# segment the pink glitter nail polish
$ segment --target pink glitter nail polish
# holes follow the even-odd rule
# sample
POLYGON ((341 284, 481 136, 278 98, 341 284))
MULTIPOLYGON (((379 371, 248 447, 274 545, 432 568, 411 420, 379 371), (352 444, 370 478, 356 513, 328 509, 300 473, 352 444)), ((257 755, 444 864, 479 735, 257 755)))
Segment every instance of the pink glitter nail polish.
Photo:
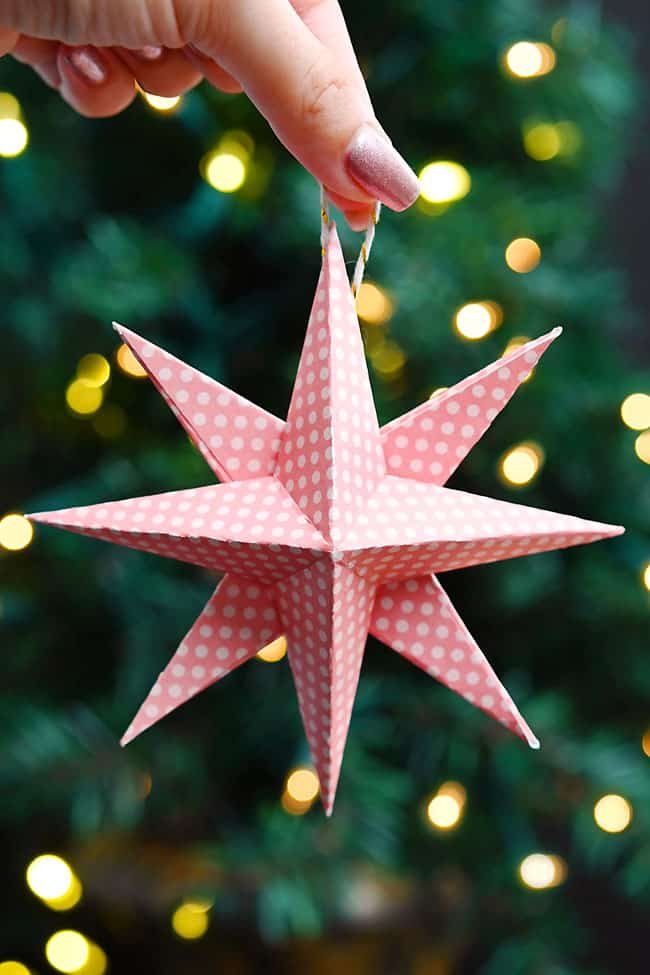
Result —
POLYGON ((349 145, 344 158, 344 164, 347 174, 371 196, 397 211, 405 210, 414 203, 420 192, 417 176, 385 137, 370 125, 364 124, 357 132, 349 145))

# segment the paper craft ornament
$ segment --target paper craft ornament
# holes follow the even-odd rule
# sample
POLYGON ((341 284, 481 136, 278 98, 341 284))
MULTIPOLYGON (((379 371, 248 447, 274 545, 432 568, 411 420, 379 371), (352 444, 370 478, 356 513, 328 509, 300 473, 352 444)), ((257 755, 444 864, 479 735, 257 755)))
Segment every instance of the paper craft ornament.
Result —
POLYGON ((436 576, 445 571, 589 542, 622 532, 620 528, 452 490, 443 485, 537 363, 560 329, 525 345, 380 429, 377 421, 357 317, 336 230, 332 226, 324 251, 323 262, 286 423, 124 328, 118 330, 221 482, 201 488, 33 515, 31 519, 226 574, 138 712, 122 741, 126 744, 165 715, 252 657, 268 643, 284 633, 305 729, 327 814, 331 814, 368 631, 537 748, 538 742, 453 607, 436 576))

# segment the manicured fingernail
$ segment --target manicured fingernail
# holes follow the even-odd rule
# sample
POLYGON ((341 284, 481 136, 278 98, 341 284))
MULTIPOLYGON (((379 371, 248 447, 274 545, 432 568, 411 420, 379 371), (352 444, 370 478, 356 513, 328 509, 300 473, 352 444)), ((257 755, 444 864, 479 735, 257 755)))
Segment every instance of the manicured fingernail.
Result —
POLYGON ((108 74, 103 61, 95 49, 86 47, 71 49, 67 55, 67 59, 74 69, 82 76, 85 81, 95 85, 103 84, 107 79, 108 74))
POLYGON ((420 189, 417 177, 402 157, 387 140, 380 135, 372 126, 365 124, 360 127, 347 149, 344 160, 344 165, 348 175, 370 195, 394 210, 401 211, 413 204, 419 195, 420 189))
POLYGON ((164 52, 163 48, 159 46, 146 46, 133 51, 134 55, 142 60, 150 62, 155 61, 161 58, 164 52))

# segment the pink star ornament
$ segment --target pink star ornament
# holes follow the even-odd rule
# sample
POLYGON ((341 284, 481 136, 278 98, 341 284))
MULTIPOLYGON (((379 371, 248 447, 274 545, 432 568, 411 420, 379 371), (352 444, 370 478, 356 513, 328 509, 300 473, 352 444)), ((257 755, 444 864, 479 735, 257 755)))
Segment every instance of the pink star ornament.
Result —
POLYGON ((248 660, 273 639, 285 634, 304 726, 327 814, 331 814, 368 631, 537 748, 538 742, 450 602, 436 576, 445 571, 590 542, 620 533, 620 528, 452 490, 443 485, 531 371, 560 329, 525 345, 379 429, 358 322, 335 228, 329 235, 286 423, 128 330, 115 326, 221 482, 201 488, 33 515, 34 520, 225 573, 210 600, 159 677, 122 740, 126 744, 165 715, 248 660))

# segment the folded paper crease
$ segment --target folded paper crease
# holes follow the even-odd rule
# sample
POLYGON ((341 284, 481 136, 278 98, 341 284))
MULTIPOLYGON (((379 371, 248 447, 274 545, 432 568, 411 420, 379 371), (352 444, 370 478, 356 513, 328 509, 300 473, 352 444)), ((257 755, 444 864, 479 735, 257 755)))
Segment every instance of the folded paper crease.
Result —
POLYGON ((445 571, 581 544, 619 534, 622 528, 449 489, 444 484, 560 333, 558 328, 518 349, 379 429, 360 333, 335 227, 331 228, 286 423, 121 326, 117 328, 221 482, 195 489, 33 515, 32 519, 226 574, 155 684, 123 737, 124 745, 186 701, 250 659, 270 641, 284 633, 299 706, 327 814, 332 812, 368 632, 536 748, 538 741, 447 597, 437 577, 445 571))

